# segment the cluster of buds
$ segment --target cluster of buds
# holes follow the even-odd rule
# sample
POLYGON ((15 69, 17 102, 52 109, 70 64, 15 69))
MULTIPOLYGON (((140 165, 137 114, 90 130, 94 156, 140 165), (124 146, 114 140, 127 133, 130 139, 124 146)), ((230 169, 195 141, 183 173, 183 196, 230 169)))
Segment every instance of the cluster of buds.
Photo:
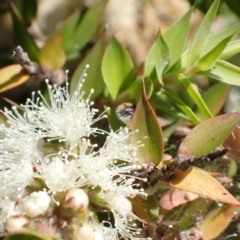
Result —
POLYGON ((88 210, 89 200, 88 196, 83 189, 72 189, 56 197, 63 200, 58 203, 53 201, 45 191, 34 192, 29 195, 18 200, 15 204, 15 209, 18 214, 11 216, 6 220, 4 228, 5 234, 14 234, 35 232, 41 232, 51 237, 64 237, 64 239, 73 240, 102 240, 103 238, 101 234, 96 230, 91 222, 90 214, 88 210))

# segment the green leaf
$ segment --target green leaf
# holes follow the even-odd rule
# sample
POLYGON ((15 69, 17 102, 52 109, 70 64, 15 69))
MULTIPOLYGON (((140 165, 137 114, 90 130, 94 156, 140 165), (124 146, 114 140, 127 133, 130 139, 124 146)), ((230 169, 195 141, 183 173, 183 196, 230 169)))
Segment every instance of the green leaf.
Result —
POLYGON ((54 237, 48 237, 48 236, 36 231, 22 230, 24 231, 21 235, 20 233, 15 235, 8 235, 6 238, 5 236, 5 240, 63 240, 62 238, 54 237))
POLYGON ((227 59, 239 53, 240 51, 240 40, 235 40, 237 41, 233 41, 228 44, 222 53, 219 58, 223 60, 227 59))
POLYGON ((106 50, 106 51, 103 58, 102 65, 102 72, 104 80, 113 99, 115 99, 118 95, 124 91, 130 86, 133 81, 134 77, 134 69, 132 61, 129 55, 122 45, 114 38, 113 38, 106 50))
POLYGON ((185 157, 192 156, 199 157, 207 154, 214 149, 222 144, 222 143, 228 136, 235 127, 239 124, 240 120, 240 115, 239 111, 234 113, 230 113, 223 115, 221 115, 205 121, 196 126, 187 136, 183 141, 180 146, 177 155, 187 156, 185 157))
POLYGON ((88 10, 84 15, 80 21, 80 23, 78 20, 78 16, 73 16, 73 18, 69 20, 68 24, 64 26, 65 27, 61 30, 65 33, 63 35, 67 53, 68 59, 72 59, 77 57, 78 56, 77 52, 83 48, 91 39, 96 31, 99 25, 100 19, 106 5, 107 1, 103 0, 105 1, 101 1, 93 7, 88 10), (70 30, 66 30, 66 29, 70 24, 71 21, 76 27, 70 27, 70 30))
POLYGON ((62 34, 63 40, 64 48, 66 52, 66 56, 68 60, 70 60, 76 58, 80 55, 79 51, 77 51, 72 43, 72 39, 77 27, 80 22, 80 18, 81 16, 78 12, 76 13, 71 15, 64 23, 62 27, 58 32, 62 34), (75 48, 75 52, 74 50, 75 48))
POLYGON ((49 39, 39 53, 39 63, 43 66, 47 67, 53 70, 56 70, 61 68, 64 64, 66 59, 65 57, 65 53, 62 40, 62 36, 58 34, 58 35, 55 36, 49 39))
POLYGON ((150 77, 153 73, 153 72, 155 69, 155 49, 156 43, 154 42, 149 51, 145 62, 144 69, 144 76, 146 76, 150 77))
POLYGON ((204 72, 204 75, 214 78, 222 82, 233 85, 240 86, 240 68, 232 64, 225 61, 217 60, 213 68, 206 72, 204 72))
POLYGON ((183 84, 187 91, 189 95, 190 95, 194 102, 198 107, 204 115, 205 117, 209 118, 213 117, 212 113, 209 110, 207 106, 201 96, 196 85, 188 80, 188 79, 183 76, 183 74, 179 74, 178 78, 181 83, 183 84))
POLYGON ((150 78, 149 77, 145 77, 142 79, 140 78, 133 82, 133 84, 129 87, 128 92, 130 96, 133 101, 133 102, 137 102, 139 100, 141 93, 142 85, 143 81, 146 89, 146 94, 148 98, 150 98, 153 91, 153 84, 150 78))
POLYGON ((203 71, 204 71, 212 67, 220 55, 224 50, 231 39, 232 37, 232 35, 230 35, 222 41, 214 48, 199 60, 198 64, 198 68, 199 68, 203 71))
POLYGON ((25 23, 28 23, 35 19, 37 15, 37 0, 15 0, 14 3, 16 6, 22 18, 25 23))
POLYGON ((225 1, 226 3, 233 12, 238 15, 239 18, 240 16, 240 2, 235 0, 227 0, 225 1))
POLYGON ((176 105, 188 116, 191 122, 195 125, 196 125, 200 122, 198 118, 194 113, 190 107, 186 105, 178 95, 172 90, 168 88, 164 87, 164 94, 168 96, 169 98, 173 100, 176 105))
MULTIPOLYGON (((202 97, 203 100, 207 106, 210 111, 214 116, 218 114, 222 108, 226 100, 226 98, 228 94, 230 86, 226 84, 219 82, 215 84, 207 89, 204 93, 202 97)), ((204 114, 201 114, 198 108, 195 112, 199 117, 201 119, 206 120, 207 118, 202 115, 204 114)))
POLYGON ((90 70, 88 70, 87 75, 86 81, 84 83, 82 89, 85 93, 89 94, 91 89, 94 89, 94 93, 92 94, 91 99, 95 98, 101 94, 105 88, 105 83, 104 83, 101 71, 101 63, 104 51, 104 40, 102 36, 88 54, 81 62, 76 69, 71 79, 70 90, 70 94, 72 95, 76 89, 82 74, 87 64, 91 65, 90 66, 90 70))
POLYGON ((115 109, 113 108, 109 108, 111 109, 107 111, 107 117, 110 128, 111 129, 114 131, 116 131, 121 127, 124 125, 122 121, 119 120, 115 112, 115 109))
POLYGON ((163 37, 160 31, 159 30, 157 37, 155 48, 155 65, 158 79, 161 85, 162 84, 163 84, 162 78, 165 68, 166 70, 170 62, 170 53, 169 48, 167 43, 163 37))
POLYGON ((228 37, 231 36, 240 30, 240 23, 238 23, 225 29, 218 33, 207 38, 206 45, 205 45, 201 56, 205 55, 213 49, 222 41, 228 37))
POLYGON ((209 10, 206 14, 194 37, 190 46, 188 54, 187 64, 187 68, 188 68, 194 64, 198 60, 202 53, 211 27, 213 22, 215 18, 216 13, 220 2, 219 0, 215 0, 209 10))
POLYGON ((164 147, 164 142, 162 130, 158 119, 146 96, 145 88, 143 83, 142 91, 142 95, 139 100, 137 104, 136 108, 131 120, 130 128, 133 133, 131 136, 130 141, 133 145, 140 141, 143 146, 138 149, 137 154, 140 163, 152 163, 156 165, 162 160, 164 147))
POLYGON ((24 25, 18 11, 12 1, 10 1, 11 11, 13 22, 14 29, 14 33, 16 45, 20 45, 28 55, 31 61, 38 61, 38 58, 39 50, 33 39, 29 34, 24 26, 24 25))
POLYGON ((163 36, 167 43, 170 50, 170 63, 169 68, 175 64, 179 59, 185 48, 188 35, 190 20, 190 18, 192 13, 192 9, 190 9, 184 16, 169 27, 163 34, 163 36))
POLYGON ((36 18, 37 12, 37 1, 35 0, 26 0, 28 1, 22 0, 15 0, 14 3, 18 10, 24 22, 28 23, 34 19, 36 18))
POLYGON ((187 121, 190 121, 188 117, 180 110, 173 104, 165 99, 163 95, 159 96, 158 94, 153 94, 151 98, 151 102, 153 103, 155 109, 158 113, 158 116, 160 116, 166 119, 174 120, 183 119, 187 121))

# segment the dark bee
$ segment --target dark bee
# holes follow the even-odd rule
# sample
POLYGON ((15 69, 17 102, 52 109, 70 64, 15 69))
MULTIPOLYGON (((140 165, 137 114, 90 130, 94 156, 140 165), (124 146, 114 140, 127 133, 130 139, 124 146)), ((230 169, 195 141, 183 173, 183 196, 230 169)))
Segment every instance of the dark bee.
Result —
POLYGON ((120 105, 116 108, 116 110, 115 111, 117 116, 119 119, 120 120, 127 125, 129 124, 130 120, 131 119, 136 107, 137 106, 131 103, 124 103, 120 105))

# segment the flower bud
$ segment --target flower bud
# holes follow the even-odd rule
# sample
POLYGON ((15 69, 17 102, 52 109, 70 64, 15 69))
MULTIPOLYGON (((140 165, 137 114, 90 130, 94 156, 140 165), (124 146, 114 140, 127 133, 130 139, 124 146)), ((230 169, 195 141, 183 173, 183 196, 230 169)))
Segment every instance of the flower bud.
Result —
POLYGON ((45 179, 40 175, 35 173, 30 180, 29 184, 28 185, 28 189, 31 191, 41 191, 45 186, 46 188, 45 179))
POLYGON ((19 215, 12 216, 7 219, 5 223, 4 228, 5 233, 10 234, 16 233, 17 232, 21 232, 21 230, 24 230, 24 226, 26 226, 29 222, 29 220, 25 217, 23 215, 17 214, 19 215))
POLYGON ((73 189, 69 190, 65 198, 63 206, 65 208, 73 210, 75 212, 79 212, 86 208, 87 207, 89 203, 89 199, 86 193, 81 189, 73 189))
POLYGON ((27 216, 31 217, 35 217, 46 213, 50 207, 51 199, 46 192, 40 191, 38 192, 34 192, 29 195, 31 196, 27 196, 20 201, 19 207, 27 216))
POLYGON ((77 225, 72 225, 69 229, 68 235, 69 239, 70 240, 95 240, 95 234, 93 229, 91 225, 87 223, 85 223, 81 226, 77 225))

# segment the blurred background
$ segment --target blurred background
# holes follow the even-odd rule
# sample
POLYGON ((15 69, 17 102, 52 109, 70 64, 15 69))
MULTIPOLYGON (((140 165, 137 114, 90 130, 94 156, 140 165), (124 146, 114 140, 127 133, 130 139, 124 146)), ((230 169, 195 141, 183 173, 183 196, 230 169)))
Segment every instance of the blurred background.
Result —
MULTIPOLYGON (((210 7, 212 0, 139 0, 110 0, 106 1, 94 0, 54 0, 50 1, 46 0, 0 0, 0 69, 20 62, 13 57, 12 52, 19 44, 28 55, 31 61, 35 61, 41 66, 45 65, 41 78, 33 81, 14 76, 19 73, 19 69, 10 69, 11 76, 0 77, 0 91, 2 95, 16 102, 23 103, 29 95, 31 91, 39 89, 42 79, 54 76, 52 81, 58 85, 62 84, 65 78, 63 72, 54 72, 58 69, 70 69, 70 77, 77 74, 76 70, 100 37, 104 34, 104 44, 105 48, 113 35, 124 45, 133 60, 136 72, 140 72, 151 46, 156 38, 157 32, 159 29, 163 32, 173 23, 185 14, 191 7, 191 5, 195 5, 195 9, 191 19, 188 41, 189 42, 200 23, 205 13, 210 7), (54 67, 46 64, 46 58, 51 58, 49 50, 41 53, 41 49, 59 34, 62 36, 64 49, 61 49, 64 53, 60 62, 54 67), (40 55, 46 56, 42 62, 40 55)), ((239 20, 240 12, 240 2, 235 0, 227 0, 222 2, 215 22, 212 27, 211 33, 215 33, 235 23, 239 20)), ((231 61, 238 65, 238 57, 235 56, 231 61)), ((61 58, 53 53, 53 57, 61 58)), ((2 107, 7 102, 3 102, 2 107)))

